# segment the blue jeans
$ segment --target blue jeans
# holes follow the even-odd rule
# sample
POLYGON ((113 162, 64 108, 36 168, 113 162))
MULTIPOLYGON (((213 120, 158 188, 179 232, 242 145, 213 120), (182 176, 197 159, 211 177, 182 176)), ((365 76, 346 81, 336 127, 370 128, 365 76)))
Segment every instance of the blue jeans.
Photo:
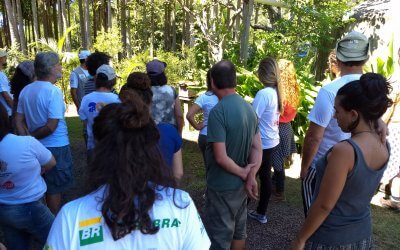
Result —
POLYGON ((43 246, 46 242, 48 234, 54 220, 54 215, 50 212, 49 208, 40 201, 36 201, 28 203, 16 205, 10 205, 0 204, 0 224, 4 233, 5 244, 8 250, 30 249, 30 242, 31 236, 43 246))

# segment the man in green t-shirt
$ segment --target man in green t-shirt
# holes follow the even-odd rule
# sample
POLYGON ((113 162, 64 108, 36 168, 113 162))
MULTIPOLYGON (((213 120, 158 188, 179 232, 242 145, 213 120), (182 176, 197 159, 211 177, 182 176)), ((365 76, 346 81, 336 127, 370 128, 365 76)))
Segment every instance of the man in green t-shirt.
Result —
POLYGON ((210 249, 244 249, 246 234, 247 208, 247 197, 256 199, 258 194, 256 175, 261 163, 262 156, 261 141, 258 126, 257 116, 251 106, 235 92, 236 82, 236 73, 235 66, 229 61, 223 60, 214 65, 211 70, 211 82, 213 91, 220 101, 211 111, 209 116, 206 153, 207 173, 207 186, 205 212, 206 228, 212 244, 210 249))

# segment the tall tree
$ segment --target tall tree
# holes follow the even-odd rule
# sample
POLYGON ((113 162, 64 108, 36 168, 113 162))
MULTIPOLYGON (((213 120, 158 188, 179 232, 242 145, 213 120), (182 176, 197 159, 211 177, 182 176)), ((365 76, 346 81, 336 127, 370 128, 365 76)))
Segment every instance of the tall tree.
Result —
POLYGON ((38 41, 40 39, 40 35, 38 19, 37 5, 36 0, 31 0, 32 15, 33 21, 33 26, 35 38, 35 41, 38 41))
POLYGON ((22 13, 22 7, 21 0, 16 0, 17 13, 18 27, 18 32, 20 39, 20 41, 21 49, 24 55, 27 55, 27 46, 25 34, 24 27, 24 23, 22 13))
POLYGON ((12 44, 16 44, 16 43, 20 44, 20 41, 18 33, 18 29, 15 16, 14 13, 13 7, 10 1, 11 0, 4 0, 7 13, 9 27, 10 33, 11 42, 12 44))
POLYGON ((90 21, 89 6, 90 8, 89 1, 90 0, 83 0, 84 19, 85 31, 84 38, 86 41, 86 47, 89 48, 92 46, 91 37, 90 21))
POLYGON ((206 40, 208 44, 208 48, 209 56, 210 63, 214 63, 222 59, 226 38, 227 40, 229 34, 227 31, 226 26, 231 27, 235 24, 236 16, 240 14, 243 8, 236 9, 234 5, 227 5, 225 0, 211 1, 201 0, 193 10, 192 10, 185 4, 184 0, 177 0, 182 7, 185 12, 192 16, 195 20, 201 31, 202 38, 206 40), (229 24, 223 23, 218 22, 219 18, 210 18, 210 12, 212 17, 221 16, 226 14, 226 9, 231 7, 231 14, 229 24))
POLYGON ((243 65, 246 65, 248 57, 249 36, 250 29, 250 25, 251 17, 253 12, 254 0, 243 1, 243 27, 241 32, 240 53, 240 58, 243 65))
POLYGON ((78 5, 79 19, 81 36, 82 47, 85 49, 89 48, 88 47, 86 36, 87 32, 86 33, 86 29, 83 6, 83 0, 78 0, 78 5))
POLYGON ((120 20, 121 22, 120 27, 121 25, 121 40, 123 47, 123 51, 122 55, 123 59, 126 55, 127 49, 127 28, 126 9, 126 0, 120 0, 121 13, 120 17, 121 16, 120 20))
MULTIPOLYGON (((106 0, 107 2, 107 8, 106 12, 107 16, 107 29, 105 30, 109 31, 112 27, 112 15, 111 0, 106 0)), ((125 3, 126 5, 126 2, 125 3)))
MULTIPOLYGON (((60 4, 61 14, 62 18, 63 32, 66 32, 69 26, 69 21, 67 17, 66 11, 65 0, 60 0, 60 4)), ((66 37, 65 43, 65 47, 66 51, 70 52, 71 50, 71 44, 70 39, 68 34, 66 37)))

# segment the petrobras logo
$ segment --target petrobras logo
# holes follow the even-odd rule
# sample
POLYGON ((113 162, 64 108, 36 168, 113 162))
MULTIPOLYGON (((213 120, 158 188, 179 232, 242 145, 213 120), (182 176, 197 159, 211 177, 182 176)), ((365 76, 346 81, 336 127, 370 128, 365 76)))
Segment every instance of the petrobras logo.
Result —
POLYGON ((96 217, 90 219, 84 220, 79 222, 79 232, 80 246, 84 246, 97 243, 102 242, 104 241, 103 234, 103 227, 101 223, 101 217, 96 217))

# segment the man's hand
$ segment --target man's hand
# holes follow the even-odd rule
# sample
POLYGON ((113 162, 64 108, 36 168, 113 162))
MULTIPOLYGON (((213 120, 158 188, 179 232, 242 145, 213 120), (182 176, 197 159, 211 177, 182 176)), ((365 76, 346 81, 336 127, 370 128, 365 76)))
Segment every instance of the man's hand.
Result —
POLYGON ((255 177, 251 175, 251 177, 249 174, 249 178, 246 181, 245 188, 247 193, 250 198, 254 200, 258 200, 258 185, 255 177))
POLYGON ((247 167, 243 168, 242 169, 240 177, 245 181, 246 181, 250 172, 256 165, 255 163, 251 163, 245 166, 247 167))
POLYGON ((385 144, 386 144, 386 138, 389 134, 389 131, 386 123, 381 119, 379 119, 378 122, 376 130, 379 136, 382 143, 385 144))

